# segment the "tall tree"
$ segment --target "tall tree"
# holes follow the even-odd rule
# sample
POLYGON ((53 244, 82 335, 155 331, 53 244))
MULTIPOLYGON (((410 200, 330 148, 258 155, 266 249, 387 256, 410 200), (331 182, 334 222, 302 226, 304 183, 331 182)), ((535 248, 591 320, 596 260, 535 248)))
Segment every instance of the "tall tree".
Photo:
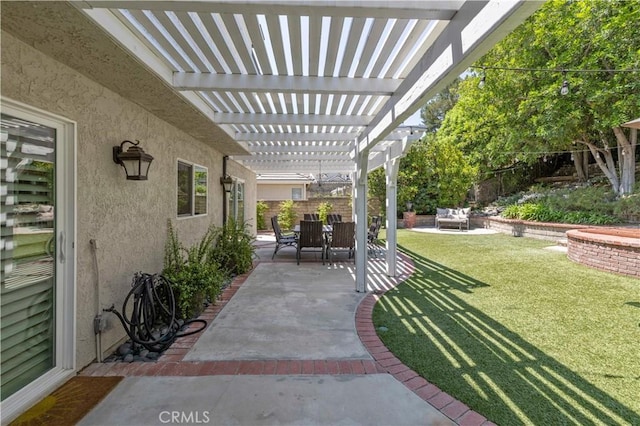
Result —
POLYGON ((460 78, 456 78, 455 80, 428 102, 421 110, 421 118, 425 126, 428 133, 435 133, 440 127, 448 111, 455 105, 458 100, 458 87, 461 80, 460 78))
POLYGON ((553 0, 546 3, 531 17, 477 62, 475 69, 486 67, 486 82, 482 91, 477 87, 479 78, 467 79, 459 88, 460 100, 446 117, 440 131, 454 136, 461 148, 481 167, 505 166, 516 161, 534 162, 546 152, 573 150, 578 167, 584 164, 583 153, 590 152, 609 180, 616 194, 625 194, 633 191, 635 160, 637 141, 631 139, 627 130, 619 127, 623 123, 640 116, 640 27, 640 3, 633 1, 584 0, 577 1, 553 0), (559 94, 564 81, 568 89, 567 95, 559 94), (622 73, 618 70, 636 70, 622 73))

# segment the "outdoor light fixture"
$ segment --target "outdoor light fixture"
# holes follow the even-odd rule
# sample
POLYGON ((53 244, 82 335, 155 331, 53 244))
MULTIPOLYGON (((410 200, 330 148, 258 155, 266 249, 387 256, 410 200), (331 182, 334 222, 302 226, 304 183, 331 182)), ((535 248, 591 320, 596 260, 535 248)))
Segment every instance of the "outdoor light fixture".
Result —
POLYGON ((138 146, 140 142, 136 139, 136 143, 125 139, 119 146, 113 146, 112 150, 113 154, 113 161, 117 164, 121 165, 125 170, 127 180, 147 180, 148 171, 153 158, 152 156, 144 152, 142 148, 138 146), (132 145, 125 153, 123 147, 127 143, 132 145))
POLYGON ((562 86, 560 90, 560 94, 563 95, 563 96, 568 94, 569 92, 569 84, 566 76, 567 72, 565 71, 563 71, 563 81, 564 79, 562 86))
POLYGON ((220 182, 222 186, 223 186, 226 193, 230 193, 232 189, 233 181, 232 177, 228 176, 230 175, 226 175, 222 177, 220 177, 220 182))
POLYGON ((480 81, 478 85, 478 89, 479 87, 480 89, 484 88, 486 80, 486 72, 484 66, 482 69, 482 76, 480 81))

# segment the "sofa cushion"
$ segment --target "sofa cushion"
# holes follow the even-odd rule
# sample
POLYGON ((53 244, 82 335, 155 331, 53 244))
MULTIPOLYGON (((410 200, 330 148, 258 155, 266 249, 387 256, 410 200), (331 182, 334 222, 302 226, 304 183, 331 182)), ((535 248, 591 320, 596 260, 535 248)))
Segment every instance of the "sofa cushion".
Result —
POLYGON ((437 208, 437 217, 442 218, 447 218, 450 213, 449 214, 449 209, 445 208, 437 208))
POLYGON ((437 208, 437 217, 441 219, 456 219, 465 220, 469 218, 471 208, 462 208, 458 209, 454 208, 453 209, 443 208, 437 208))

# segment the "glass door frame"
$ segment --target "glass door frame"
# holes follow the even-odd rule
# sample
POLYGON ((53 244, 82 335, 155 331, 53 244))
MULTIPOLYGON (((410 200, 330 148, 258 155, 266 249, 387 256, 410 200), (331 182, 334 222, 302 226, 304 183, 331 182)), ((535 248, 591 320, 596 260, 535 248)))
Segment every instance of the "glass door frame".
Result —
POLYGON ((54 354, 55 358, 54 367, 0 403, 3 423, 17 416, 25 409, 42 399, 75 374, 76 364, 76 267, 77 262, 75 250, 76 226, 76 202, 77 198, 76 177, 76 123, 68 119, 5 97, 0 97, 2 113, 56 129, 56 145, 55 206, 56 270, 55 312, 56 330, 54 354))

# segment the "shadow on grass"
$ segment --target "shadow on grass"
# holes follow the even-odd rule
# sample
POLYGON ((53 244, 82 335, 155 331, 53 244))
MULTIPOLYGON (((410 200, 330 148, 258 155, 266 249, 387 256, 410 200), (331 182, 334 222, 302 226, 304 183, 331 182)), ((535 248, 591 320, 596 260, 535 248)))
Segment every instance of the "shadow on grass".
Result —
POLYGON ((390 349, 411 368, 433 383, 498 424, 505 425, 528 424, 640 424, 640 415, 621 403, 525 340, 519 335, 456 296, 457 291, 468 293, 488 285, 428 259, 414 252, 403 250, 415 262, 415 272, 401 287, 386 294, 379 302, 374 312, 374 320, 378 327, 382 309, 396 313, 385 317, 385 324, 390 330, 380 336, 390 349))

